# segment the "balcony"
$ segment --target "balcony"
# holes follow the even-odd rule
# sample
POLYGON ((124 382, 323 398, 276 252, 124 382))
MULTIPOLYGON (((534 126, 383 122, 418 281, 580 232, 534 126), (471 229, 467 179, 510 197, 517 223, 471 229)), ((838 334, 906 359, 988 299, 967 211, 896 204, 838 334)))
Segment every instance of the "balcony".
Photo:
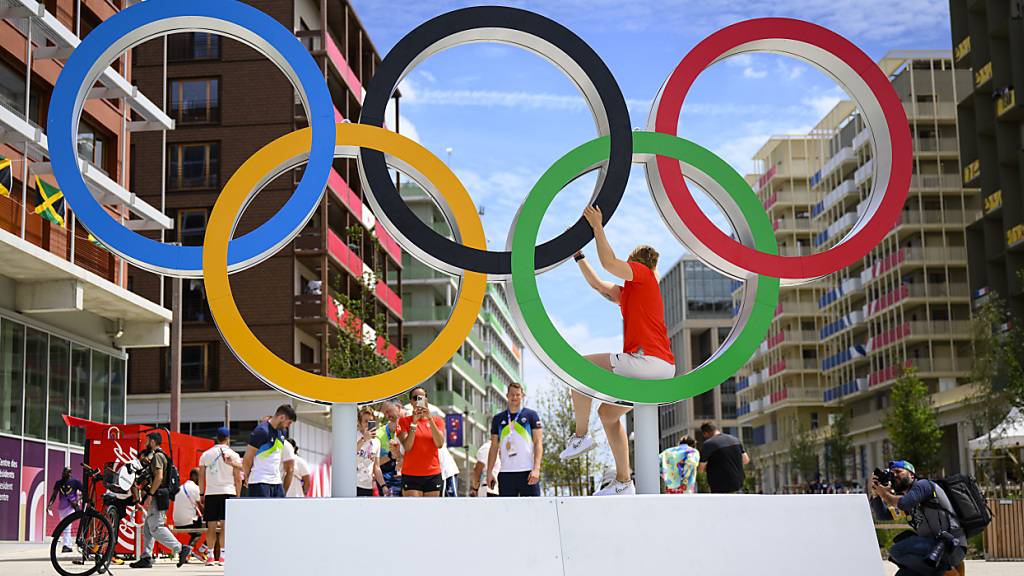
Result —
POLYGON ((329 61, 334 69, 352 92, 360 103, 362 102, 365 92, 358 77, 348 63, 333 36, 329 31, 324 31, 325 52, 329 61))
POLYGON ((387 254, 400 266, 402 262, 401 250, 397 243, 386 231, 382 226, 378 226, 371 210, 361 200, 339 173, 332 169, 328 181, 328 188, 332 193, 371 233, 378 241, 387 254))
POLYGON ((959 145, 956 138, 923 138, 915 140, 915 154, 937 153, 944 154, 958 154, 959 149, 959 145))
POLYGON ((759 176, 753 187, 753 191, 757 192, 766 185, 774 178, 777 173, 777 166, 772 166, 767 172, 759 176))
POLYGON ((776 318, 787 315, 817 315, 818 311, 817 304, 810 302, 780 302, 776 309, 776 318))
POLYGON ((357 278, 363 278, 365 266, 360 257, 352 251, 346 243, 332 230, 328 229, 327 234, 327 247, 329 256, 333 259, 353 276, 357 278))
POLYGON ((1014 248, 1024 243, 1024 224, 1017 224, 1006 232, 1006 240, 1007 248, 1014 248))
POLYGON ((874 169, 873 162, 875 160, 871 159, 855 171, 854 176, 854 183, 858 186, 866 182, 873 177, 874 169))
POLYGON ((921 103, 903 102, 904 109, 909 120, 933 120, 937 119, 956 120, 956 107, 954 103, 950 102, 927 102, 921 103))
POLYGON ((845 315, 838 320, 831 323, 822 328, 819 334, 822 340, 830 337, 846 329, 863 323, 865 316, 863 311, 858 310, 845 315))
POLYGON ((820 246, 829 242, 832 238, 844 233, 855 225, 858 218, 858 214, 850 212, 844 214, 830 225, 822 232, 811 241, 816 246, 820 246))
POLYGON ((854 150, 858 150, 872 140, 870 132, 867 128, 864 128, 855 136, 852 142, 852 146, 854 150))
POLYGON ((911 178, 911 189, 944 190, 959 190, 966 185, 966 181, 962 184, 957 175, 949 174, 944 175, 934 174, 929 175, 913 175, 911 178))
POLYGON ((838 400, 842 398, 868 389, 868 378, 857 378, 846 383, 832 388, 826 389, 823 394, 823 399, 826 403, 838 400))
POLYGON ((456 353, 452 358, 452 362, 456 369, 468 379, 481 390, 486 390, 486 382, 479 368, 469 363, 462 354, 456 353))
POLYGON ((856 359, 865 357, 867 354, 867 349, 862 345, 855 345, 823 359, 821 363, 821 371, 827 371, 832 370, 856 359))
POLYGON ((977 212, 965 212, 961 210, 930 210, 920 211, 906 210, 902 214, 900 223, 904 225, 916 225, 953 226, 957 228, 962 228, 966 225, 976 220, 981 215, 977 212))
POLYGON ((847 164, 856 162, 856 157, 854 149, 851 145, 841 149, 825 163, 821 170, 821 175, 822 179, 826 179, 837 169, 847 164))
POLYGON ((809 192, 803 192, 785 191, 772 194, 764 203, 766 210, 774 206, 779 205, 812 206, 818 201, 819 195, 809 192))
POLYGON ((433 306, 410 306, 405 308, 403 318, 406 327, 411 327, 418 323, 442 325, 448 321, 452 311, 452 307, 444 305, 437 305, 433 306))
POLYGON ((294 295, 293 306, 293 315, 295 320, 300 321, 324 321, 326 318, 323 296, 311 294, 294 295))
POLYGON ((787 233, 811 232, 816 231, 811 220, 804 218, 781 218, 774 221, 773 227, 776 232, 787 233))
POLYGON ((828 291, 820 297, 818 304, 820 308, 825 308, 839 300, 842 296, 846 295, 853 294, 863 289, 863 281, 858 277, 843 279, 838 286, 828 291))

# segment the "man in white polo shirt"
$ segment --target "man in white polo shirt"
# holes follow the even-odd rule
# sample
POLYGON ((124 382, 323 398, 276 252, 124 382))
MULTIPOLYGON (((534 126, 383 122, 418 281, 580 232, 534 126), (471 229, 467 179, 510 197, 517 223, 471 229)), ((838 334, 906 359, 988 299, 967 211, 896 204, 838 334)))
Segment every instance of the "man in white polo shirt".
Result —
POLYGON ((204 517, 207 523, 207 546, 210 552, 207 556, 207 566, 216 564, 223 565, 224 555, 224 526, 226 501, 240 495, 242 461, 238 454, 230 448, 230 430, 226 427, 220 427, 217 433, 215 445, 201 455, 199 465, 199 485, 204 505, 204 517))

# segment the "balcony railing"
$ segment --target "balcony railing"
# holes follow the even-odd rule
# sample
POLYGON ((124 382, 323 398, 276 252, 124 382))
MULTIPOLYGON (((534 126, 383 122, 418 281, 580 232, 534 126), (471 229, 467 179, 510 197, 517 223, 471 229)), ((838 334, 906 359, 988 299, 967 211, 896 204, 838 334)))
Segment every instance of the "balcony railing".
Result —
POLYGON ((950 102, 928 102, 922 103, 902 102, 908 119, 928 119, 943 118, 956 119, 956 108, 954 103, 950 102))
POLYGON ((433 306, 414 306, 406 307, 404 311, 403 318, 404 322, 447 322, 452 312, 452 307, 444 305, 437 305, 433 306))

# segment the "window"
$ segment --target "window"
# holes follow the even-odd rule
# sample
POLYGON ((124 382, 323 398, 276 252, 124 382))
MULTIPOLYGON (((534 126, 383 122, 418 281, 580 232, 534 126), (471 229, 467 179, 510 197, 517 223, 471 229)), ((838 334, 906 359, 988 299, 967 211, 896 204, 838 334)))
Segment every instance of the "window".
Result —
POLYGON ((125 421, 125 390, 126 386, 125 369, 125 359, 111 358, 110 369, 110 417, 109 422, 112 424, 123 424, 125 421))
POLYGON ((98 351, 92 351, 92 359, 90 385, 91 395, 91 419, 100 422, 109 422, 109 391, 110 387, 109 372, 109 365, 110 357, 98 351))
POLYGON ((50 337, 48 416, 48 429, 47 436, 50 441, 64 443, 68 442, 68 427, 63 420, 62 415, 70 413, 69 407, 70 346, 68 341, 57 337, 50 337))
POLYGON ((20 434, 22 429, 22 398, 24 386, 24 326, 9 320, 3 319, 0 323, 0 432, 11 434, 20 434))
POLYGON ((106 156, 108 139, 101 133, 92 126, 84 122, 80 126, 77 143, 77 151, 79 158, 92 164, 107 174, 106 156))
POLYGON ((167 39, 168 61, 184 61, 216 59, 220 58, 220 36, 211 33, 201 32, 189 32, 169 35, 167 39))
MULTIPOLYGON (((7 108, 23 118, 25 114, 26 83, 24 74, 11 67, 4 62, 0 61, 0 106, 7 108)), ((40 92, 34 85, 29 96, 29 120, 39 125, 41 107, 40 92)))
POLYGON ((207 210, 183 210, 178 213, 177 223, 178 233, 178 242, 185 246, 199 246, 203 244, 208 215, 207 210))
POLYGON ((205 343, 199 344, 182 345, 181 386, 183 391, 198 390, 209 390, 208 373, 208 357, 209 345, 205 343))
POLYGON ((174 144, 168 146, 168 188, 174 190, 213 188, 219 187, 219 145, 215 143, 203 143, 201 144, 174 144))
POLYGON ((182 319, 186 322, 209 322, 211 318, 206 297, 203 281, 198 279, 182 280, 182 319))
POLYGON ((46 418, 47 376, 48 352, 48 337, 46 333, 29 328, 26 331, 25 386, 25 405, 33 408, 24 412, 24 436, 44 439, 46 430, 45 424, 46 418))
POLYGON ((315 352, 313 348, 303 343, 300 343, 300 363, 305 364, 311 364, 315 362, 315 352))
MULTIPOLYGON (((71 355, 71 415, 76 417, 89 418, 90 355, 90 349, 73 344, 71 355)), ((85 445, 84 428, 76 427, 71 430, 71 442, 80 445, 85 445)))
POLYGON ((206 79, 190 79, 172 80, 169 88, 170 115, 178 124, 199 124, 219 122, 219 79, 204 78, 206 79))

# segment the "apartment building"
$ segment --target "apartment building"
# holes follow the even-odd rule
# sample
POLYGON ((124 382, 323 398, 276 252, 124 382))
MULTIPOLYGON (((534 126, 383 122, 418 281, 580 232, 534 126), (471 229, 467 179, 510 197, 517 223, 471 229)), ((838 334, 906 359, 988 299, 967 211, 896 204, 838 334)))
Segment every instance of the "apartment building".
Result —
MULTIPOLYGON (((47 0, 10 0, 0 3, 0 541, 46 541, 59 519, 44 512, 50 488, 67 465, 77 470, 85 449, 83 428, 68 428, 63 415, 117 424, 126 421, 126 364, 131 349, 167 345, 172 312, 129 291, 125 262, 92 241, 60 194, 50 166, 45 125, 48 105, 63 61, 86 34, 117 11, 122 3, 103 0, 47 0)), ((134 199, 130 181, 130 134, 125 125, 128 119, 146 120, 151 126, 172 127, 172 120, 142 92, 132 90, 131 59, 124 56, 105 69, 99 81, 104 88, 104 97, 87 99, 79 128, 78 155, 85 163, 85 182, 110 215, 139 229, 160 230, 172 225, 154 206, 134 199)))
MULTIPOLYGON (((794 435, 809 430, 820 441, 833 414, 841 410, 849 415, 856 454, 847 463, 850 480, 863 481, 871 469, 892 455, 880 419, 889 405, 889 388, 906 368, 914 368, 930 389, 943 431, 943 465, 948 472, 969 468, 965 443, 972 433, 962 407, 970 365, 970 316, 965 229, 981 208, 977 192, 960 185, 955 103, 969 78, 954 69, 948 52, 891 52, 879 62, 905 106, 914 143, 914 163, 910 194, 897 225, 867 257, 827 278, 805 286, 783 289, 776 319, 765 343, 738 383, 740 421, 753 426, 753 442, 762 489, 768 492, 786 491, 809 479, 799 478, 789 464, 788 449, 794 435)), ((859 219, 874 178, 871 138, 852 102, 841 102, 806 136, 773 139, 757 154, 762 168, 757 190, 774 221, 781 253, 815 253, 835 246, 859 219), (791 208, 778 208, 785 191, 802 199, 791 208)), ((822 447, 819 469, 826 477, 828 456, 822 447)))
MULTIPOLYGON (((476 465, 476 451, 490 438, 490 423, 493 415, 506 407, 507 385, 513 381, 527 386, 523 379, 523 340, 513 324, 503 283, 489 283, 483 305, 474 326, 462 347, 425 385, 432 402, 447 413, 460 413, 464 415, 464 448, 452 448, 451 452, 464 473, 476 465)), ((411 357, 420 352, 433 341, 448 321, 459 286, 457 278, 435 270, 404 253, 402 295, 404 310, 404 334, 402 348, 411 357)), ((439 233, 451 237, 451 229, 441 211, 430 197, 415 184, 405 183, 400 188, 402 197, 421 220, 430 225, 439 233)), ((471 473, 461 475, 464 490, 468 493, 471 473)))
MULTIPOLYGON (((244 44, 213 34, 188 32, 149 41, 134 50, 136 80, 144 90, 161 95, 161 103, 176 122, 176 129, 165 134, 140 134, 133 142, 135 173, 149 176, 136 181, 136 194, 150 202, 164 206, 174 224, 164 241, 200 245, 208 218, 221 186, 252 153, 276 138, 307 125, 307 118, 292 85, 271 61, 244 44)), ((402 334, 401 274, 403 257, 395 241, 378 225, 367 207, 352 158, 335 160, 325 195, 311 220, 294 241, 258 266, 233 276, 233 291, 240 309, 256 336, 275 354, 312 373, 328 374, 330 349, 345 315, 341 295, 357 299, 366 289, 372 292, 373 317, 385 316, 388 324, 369 335, 380 355, 396 361, 402 334)), ((259 418, 290 399, 271 389, 248 372, 221 340, 206 305, 201 281, 184 281, 182 288, 182 432, 210 435, 229 415, 234 432, 242 437, 259 418)), ((329 87, 338 121, 358 118, 365 87, 381 58, 349 3, 308 0, 263 0, 249 2, 291 29, 316 60, 329 87)), ((167 349, 141 355, 129 365, 130 421, 167 422, 170 376, 167 349)), ((300 421, 291 431, 312 463, 324 456, 330 443, 326 407, 299 403, 300 421)), ((272 180, 248 208, 238 227, 241 234, 261 223, 291 195, 302 171, 297 169, 272 180)), ((156 302, 169 302, 173 281, 132 268, 128 276, 134 290, 156 302)))
MULTIPOLYGON (((714 354, 728 337, 733 327, 732 302, 733 284, 731 280, 708 267, 695 257, 687 254, 668 269, 660 280, 667 330, 679 374, 689 372, 698 367, 714 354)), ((685 434, 699 440, 699 426, 706 421, 714 421, 726 432, 749 441, 750 427, 740 428, 737 419, 736 378, 731 378, 711 390, 695 397, 659 408, 660 450, 678 445, 680 437, 685 434)))
POLYGON ((1015 86, 1024 86, 1024 58, 1018 48, 1024 36, 1024 8, 1018 2, 979 2, 971 0, 950 0, 951 27, 955 67, 969 75, 968 85, 957 94, 956 110, 960 127, 961 173, 963 186, 980 190, 982 209, 966 229, 971 295, 975 306, 981 306, 991 294, 998 293, 1009 305, 1009 309, 1018 323, 1024 318, 1024 279, 1019 275, 1024 268, 1024 192, 1020 154, 1024 109, 1016 100, 1015 86))

